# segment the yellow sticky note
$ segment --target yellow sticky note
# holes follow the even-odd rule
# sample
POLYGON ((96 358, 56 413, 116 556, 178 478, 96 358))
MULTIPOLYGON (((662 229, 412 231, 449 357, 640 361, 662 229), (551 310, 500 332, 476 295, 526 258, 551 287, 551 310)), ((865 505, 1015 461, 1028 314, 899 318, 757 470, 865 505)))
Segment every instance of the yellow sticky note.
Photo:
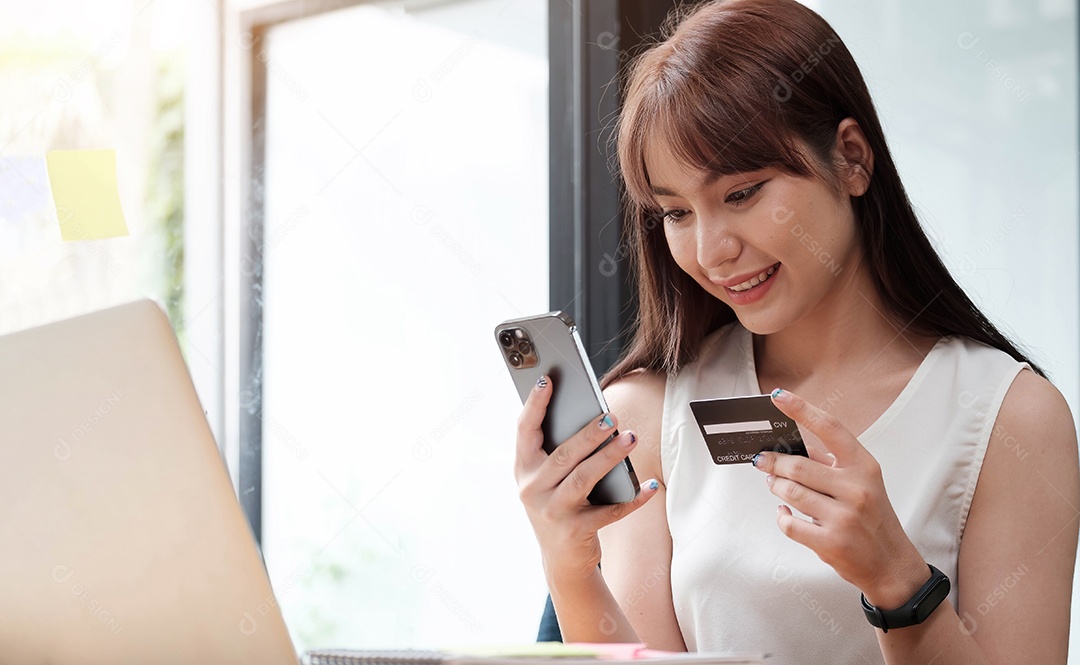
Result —
POLYGON ((46 157, 48 174, 63 240, 94 240, 129 235, 120 204, 117 180, 115 151, 111 150, 65 150, 47 152, 46 157))

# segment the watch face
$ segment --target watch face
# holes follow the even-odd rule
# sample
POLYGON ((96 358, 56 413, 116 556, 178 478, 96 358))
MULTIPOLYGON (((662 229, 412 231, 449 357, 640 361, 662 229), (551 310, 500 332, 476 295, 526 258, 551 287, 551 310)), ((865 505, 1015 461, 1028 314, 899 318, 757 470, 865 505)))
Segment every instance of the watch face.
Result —
POLYGON ((937 581, 915 604, 913 611, 917 624, 925 621, 928 617, 948 595, 950 591, 950 584, 949 580, 946 576, 942 575, 937 581))

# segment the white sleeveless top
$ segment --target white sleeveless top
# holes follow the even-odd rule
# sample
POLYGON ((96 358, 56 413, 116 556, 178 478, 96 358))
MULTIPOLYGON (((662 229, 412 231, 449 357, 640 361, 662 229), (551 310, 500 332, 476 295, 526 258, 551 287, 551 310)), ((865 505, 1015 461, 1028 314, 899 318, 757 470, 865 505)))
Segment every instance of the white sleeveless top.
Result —
MULTIPOLYGON (((699 358, 667 381, 661 439, 662 474, 666 485, 666 511, 674 548, 670 573, 675 612, 689 651, 750 651, 771 653, 770 664, 819 663, 862 665, 883 662, 874 631, 861 611, 858 589, 840 578, 809 549, 785 537, 776 525, 776 506, 783 502, 769 492, 763 474, 746 464, 714 465, 688 405, 690 400, 763 394, 757 380, 751 333, 736 320, 705 338, 699 358)), ((895 401, 858 439, 880 463, 888 495, 904 529, 925 559, 948 575, 952 583, 951 602, 957 607, 957 563, 960 541, 991 431, 1003 399, 1016 374, 1027 365, 1003 352, 960 335, 940 338, 895 401)))

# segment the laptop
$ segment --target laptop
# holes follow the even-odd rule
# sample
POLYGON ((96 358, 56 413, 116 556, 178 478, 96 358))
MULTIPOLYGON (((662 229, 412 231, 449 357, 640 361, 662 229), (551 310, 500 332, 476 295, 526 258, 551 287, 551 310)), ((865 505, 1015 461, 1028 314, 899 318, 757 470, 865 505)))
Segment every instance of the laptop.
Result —
POLYGON ((141 301, 0 337, 0 617, 0 654, 5 662, 69 664, 162 663, 296 665, 297 657, 273 594, 263 563, 194 389, 168 318, 155 302, 141 301))

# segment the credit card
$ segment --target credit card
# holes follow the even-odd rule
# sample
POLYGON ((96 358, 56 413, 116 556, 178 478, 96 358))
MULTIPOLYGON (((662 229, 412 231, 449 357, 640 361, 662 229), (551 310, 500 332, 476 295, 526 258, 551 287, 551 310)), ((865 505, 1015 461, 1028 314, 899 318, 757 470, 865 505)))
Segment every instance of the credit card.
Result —
POLYGON ((714 463, 719 464, 748 463, 759 452, 769 451, 806 456, 807 452, 796 422, 782 412, 773 404, 770 395, 723 398, 691 401, 690 406, 714 463))

